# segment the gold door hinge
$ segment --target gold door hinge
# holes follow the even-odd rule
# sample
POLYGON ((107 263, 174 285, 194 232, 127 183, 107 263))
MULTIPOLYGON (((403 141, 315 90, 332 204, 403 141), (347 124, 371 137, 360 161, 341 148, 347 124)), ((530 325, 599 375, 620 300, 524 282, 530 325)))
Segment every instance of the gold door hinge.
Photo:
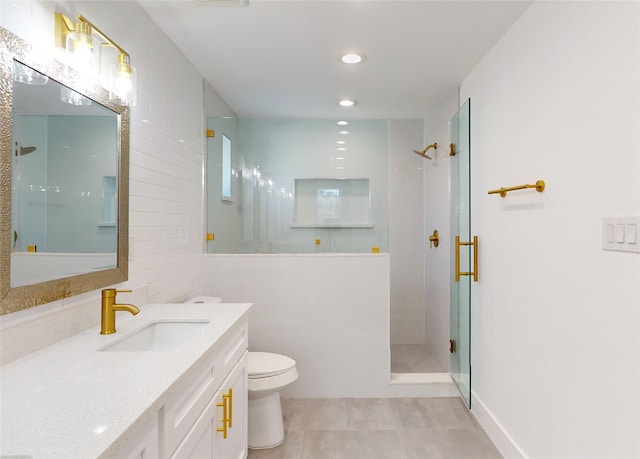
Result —
POLYGON ((209 241, 213 241, 215 238, 215 234, 213 233, 206 233, 206 240, 209 241))
POLYGON ((212 129, 207 129, 206 132, 206 136, 207 138, 211 138, 215 137, 215 131, 212 129))

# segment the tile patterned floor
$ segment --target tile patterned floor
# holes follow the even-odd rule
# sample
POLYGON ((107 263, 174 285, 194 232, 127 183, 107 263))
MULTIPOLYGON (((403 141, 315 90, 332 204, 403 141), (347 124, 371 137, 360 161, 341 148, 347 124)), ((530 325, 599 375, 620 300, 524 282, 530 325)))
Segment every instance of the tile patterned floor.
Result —
POLYGON ((432 355, 426 345, 414 344, 409 345, 401 344, 393 344, 391 347, 391 372, 398 373, 439 373, 445 371, 435 358, 432 355))
POLYGON ((503 458, 459 398, 405 398, 383 399, 351 399, 282 399, 286 435, 284 443, 278 447, 265 450, 249 450, 248 459, 461 459, 495 459, 503 458))

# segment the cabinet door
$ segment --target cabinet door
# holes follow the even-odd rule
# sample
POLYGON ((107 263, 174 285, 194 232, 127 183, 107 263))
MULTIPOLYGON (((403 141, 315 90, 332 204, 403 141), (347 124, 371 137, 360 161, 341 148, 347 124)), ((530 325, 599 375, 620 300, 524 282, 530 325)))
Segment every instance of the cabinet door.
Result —
POLYGON ((192 428, 171 457, 173 459, 245 459, 247 455, 247 393, 247 362, 248 354, 246 352, 220 387, 192 428), (224 434, 226 424, 226 439, 224 434))
POLYGON ((222 401, 222 392, 217 391, 189 432, 172 455, 170 459, 209 459, 213 458, 214 444, 216 433, 216 428, 222 425, 223 412, 222 408, 216 405, 222 401))
POLYGON ((161 438, 163 449, 167 456, 171 456, 189 433, 195 424, 200 422, 203 413, 216 395, 217 391, 231 373, 247 349, 248 326, 245 319, 228 333, 204 359, 206 363, 202 363, 199 372, 195 374, 177 391, 165 403, 161 425, 161 438))
POLYGON ((248 402, 247 371, 247 365, 248 353, 245 353, 224 382, 220 388, 220 404, 224 404, 223 396, 227 395, 228 416, 229 420, 227 424, 227 438, 224 438, 223 432, 215 432, 213 457, 216 459, 246 459, 248 450, 247 439, 247 426, 248 422, 247 415, 248 402))

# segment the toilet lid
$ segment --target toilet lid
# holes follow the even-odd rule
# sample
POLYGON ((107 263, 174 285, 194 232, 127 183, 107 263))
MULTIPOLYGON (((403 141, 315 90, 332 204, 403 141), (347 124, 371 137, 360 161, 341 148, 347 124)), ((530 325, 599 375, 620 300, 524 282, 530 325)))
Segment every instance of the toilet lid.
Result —
POLYGON ((248 357, 248 374, 249 378, 260 378, 278 375, 286 372, 295 367, 296 363, 295 360, 283 355, 263 352, 249 352, 248 357))

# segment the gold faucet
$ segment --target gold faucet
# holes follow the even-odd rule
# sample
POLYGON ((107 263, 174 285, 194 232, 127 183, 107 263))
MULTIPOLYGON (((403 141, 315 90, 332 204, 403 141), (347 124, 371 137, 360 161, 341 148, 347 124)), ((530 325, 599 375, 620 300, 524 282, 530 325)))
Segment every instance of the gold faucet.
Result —
POLYGON ((101 334, 106 335, 116 333, 115 324, 115 311, 127 311, 136 316, 140 311, 136 306, 128 304, 116 304, 116 293, 130 293, 133 291, 130 290, 102 289, 102 309, 101 334))

